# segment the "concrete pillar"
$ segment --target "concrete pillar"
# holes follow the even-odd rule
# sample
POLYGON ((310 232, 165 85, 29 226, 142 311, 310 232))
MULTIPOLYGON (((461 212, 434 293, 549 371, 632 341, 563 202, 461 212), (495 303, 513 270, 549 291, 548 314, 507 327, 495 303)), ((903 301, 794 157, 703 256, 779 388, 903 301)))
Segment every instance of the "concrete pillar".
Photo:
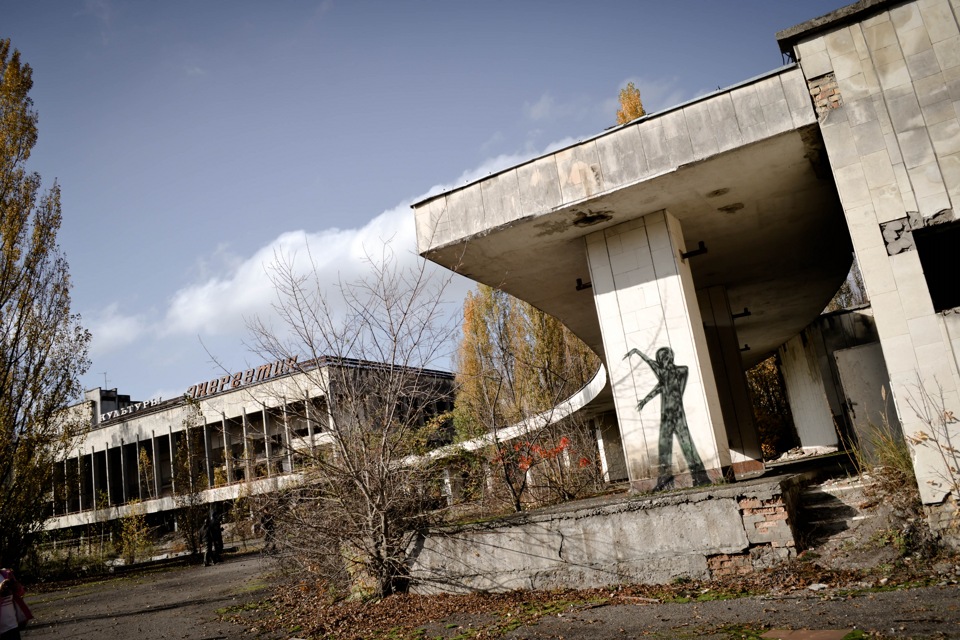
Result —
POLYGON ((153 464, 153 474, 155 495, 158 499, 160 496, 160 482, 159 455, 155 433, 152 429, 151 432, 151 441, 153 464))
POLYGON ((248 481, 253 479, 251 455, 253 446, 248 431, 248 420, 245 406, 242 409, 242 426, 243 446, 244 466, 245 480, 248 481))
POLYGON ((310 452, 312 456, 314 454, 315 444, 314 425, 312 413, 312 403, 308 392, 305 392, 305 416, 307 424, 310 452))
POLYGON ((119 451, 120 451, 121 474, 122 488, 122 499, 121 503, 123 504, 127 503, 129 499, 129 495, 127 483, 127 475, 126 471, 127 465, 126 458, 124 454, 125 446, 124 439, 121 438, 119 451))
POLYGON ((741 346, 737 333, 725 286, 713 286, 697 292, 698 301, 717 388, 731 459, 731 469, 738 480, 762 474, 764 470, 763 457, 746 380, 741 353, 741 346))
MULTIPOLYGON (((838 437, 827 395, 816 347, 807 329, 780 347, 779 352, 781 366, 780 367, 791 412, 801 447, 806 448, 825 447, 834 448, 838 447, 838 437)), ((819 338, 819 332, 814 335, 819 338)))
POLYGON ((586 244, 592 285, 631 484, 636 491, 707 483, 721 479, 731 461, 719 401, 690 268, 680 254, 686 249, 679 222, 664 210, 586 236, 586 244))
MULTIPOLYGON (((288 472, 293 472, 294 468, 292 440, 289 426, 289 422, 286 418, 287 414, 285 409, 284 416, 284 431, 286 448, 286 464, 288 472)), ((284 399, 284 406, 286 409, 286 399, 284 399)))
POLYGON ((82 454, 78 453, 77 460, 78 469, 77 478, 78 504, 78 511, 82 512, 84 507, 83 475, 82 462, 83 457, 82 454))
POLYGON ((594 419, 595 435, 600 459, 603 482, 619 482, 627 479, 628 475, 624 458, 623 446, 614 415, 609 413, 604 413, 594 419))
POLYGON ((92 509, 96 512, 97 506, 97 493, 96 476, 95 453, 95 448, 92 444, 90 457, 91 463, 91 482, 92 498, 92 509))
POLYGON ((208 481, 208 487, 212 487, 215 486, 215 480, 212 465, 212 452, 209 440, 209 431, 206 417, 204 415, 202 427, 203 432, 205 459, 205 470, 208 481))
POLYGON ((144 471, 142 468, 140 455, 141 447, 139 435, 138 433, 136 437, 135 453, 137 477, 137 499, 143 501, 143 479, 142 475, 144 471))
POLYGON ((176 479, 176 459, 177 455, 174 438, 172 430, 172 425, 168 425, 168 434, 170 453, 171 451, 170 460, 171 482, 172 494, 175 496, 177 492, 176 479))
POLYGON ((263 426, 263 430, 265 453, 267 464, 267 478, 271 477, 272 451, 268 427, 268 417, 266 407, 262 405, 261 412, 263 426))
POLYGON ((111 491, 111 477, 109 458, 109 446, 105 444, 104 446, 105 458, 105 475, 106 481, 107 507, 111 506, 114 504, 111 491))
POLYGON ((221 413, 222 419, 222 427, 224 446, 224 456, 226 476, 226 481, 228 485, 233 481, 232 461, 231 440, 228 425, 225 413, 221 413))
POLYGON ((192 444, 190 436, 189 429, 184 429, 182 433, 186 443, 186 449, 187 453, 186 458, 186 468, 189 485, 189 489, 190 493, 194 493, 196 490, 193 479, 193 459, 192 444))

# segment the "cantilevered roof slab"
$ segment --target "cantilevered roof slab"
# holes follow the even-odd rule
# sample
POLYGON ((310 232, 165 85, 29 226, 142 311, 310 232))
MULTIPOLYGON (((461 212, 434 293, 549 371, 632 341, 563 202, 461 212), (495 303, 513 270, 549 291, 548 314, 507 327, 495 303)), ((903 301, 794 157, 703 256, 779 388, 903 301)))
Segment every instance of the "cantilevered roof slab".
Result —
POLYGON ((703 240, 708 253, 689 258, 696 288, 725 285, 734 313, 747 307, 752 314, 737 321, 739 340, 751 348, 744 352, 744 363, 750 366, 808 325, 823 309, 848 272, 851 250, 843 214, 823 149, 815 114, 801 70, 791 66, 680 106, 607 131, 591 139, 414 204, 420 254, 480 282, 499 288, 555 316, 603 356, 600 327, 591 292, 577 285, 590 279, 583 236, 664 209, 680 221, 689 252, 703 240))

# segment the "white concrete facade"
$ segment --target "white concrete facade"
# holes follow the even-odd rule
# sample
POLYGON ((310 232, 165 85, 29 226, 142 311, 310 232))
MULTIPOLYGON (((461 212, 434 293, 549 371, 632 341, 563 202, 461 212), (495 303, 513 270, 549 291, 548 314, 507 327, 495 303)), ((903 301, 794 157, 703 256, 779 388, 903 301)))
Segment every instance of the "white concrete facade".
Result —
MULTIPOLYGON (((921 498, 932 506, 957 491, 959 459, 948 448, 960 438, 960 260, 960 74, 960 0, 864 0, 778 34, 781 49, 798 63, 664 112, 648 115, 584 141, 415 204, 419 251, 426 257, 514 295, 558 317, 600 355, 610 372, 612 389, 608 407, 597 401, 597 411, 616 408, 632 483, 642 490, 657 474, 648 415, 657 423, 654 407, 635 408, 652 384, 651 370, 622 359, 633 348, 651 357, 658 341, 674 350, 677 364, 691 367, 688 417, 699 444, 712 440, 711 465, 749 463, 755 449, 736 417, 736 385, 718 384, 737 370, 729 344, 741 345, 741 367, 748 367, 796 339, 819 316, 849 268, 852 248, 860 266, 903 433, 911 439, 921 498), (707 254, 685 261, 674 259, 676 270, 660 277, 651 234, 640 237, 660 215, 675 256, 704 242, 707 254), (731 314, 716 325, 731 328, 722 350, 698 337, 711 291, 724 291, 731 314), (594 307, 584 305, 587 286, 593 286, 594 307), (650 301, 675 287, 664 303, 650 301)), ((813 360, 833 354, 804 354, 788 345, 790 375, 806 376, 797 404, 804 437, 819 444, 836 442, 833 422, 842 412, 840 401, 813 360)), ((674 472, 685 473, 684 461, 674 456, 674 472)))
MULTIPOLYGON (((960 208, 960 61, 960 3, 947 0, 920 0, 902 3, 860 2, 849 17, 811 30, 781 34, 781 46, 791 46, 811 88, 833 80, 839 99, 821 107, 820 127, 866 289, 872 305, 899 417, 907 436, 938 431, 940 440, 960 437, 960 424, 942 416, 960 414, 960 377, 955 333, 956 309, 935 309, 919 252, 908 239, 887 231, 887 225, 900 225, 906 236, 939 222, 957 221, 960 208)), ((914 447, 916 472, 923 501, 940 503, 958 478, 940 449, 927 443, 914 447)), ((960 260, 954 258, 954 286, 960 286, 960 260)))

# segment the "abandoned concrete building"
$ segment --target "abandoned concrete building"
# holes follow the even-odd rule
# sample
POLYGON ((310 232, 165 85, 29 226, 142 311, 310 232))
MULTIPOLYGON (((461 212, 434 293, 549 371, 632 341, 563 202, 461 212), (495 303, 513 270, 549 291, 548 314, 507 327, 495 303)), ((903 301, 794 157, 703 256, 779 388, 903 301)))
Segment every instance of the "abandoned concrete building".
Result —
MULTIPOLYGON (((362 361, 326 357, 302 363, 295 358, 268 363, 194 384, 176 399, 136 402, 113 390, 95 389, 87 392, 85 400, 74 408, 91 428, 77 447, 56 467, 47 531, 58 532, 63 539, 82 534, 86 526, 116 520, 138 509, 159 532, 174 528, 175 514, 187 494, 219 510, 240 496, 251 496, 275 490, 296 479, 302 461, 330 441, 330 424, 337 412, 337 385, 346 369, 364 373, 384 366, 362 361)), ((439 414, 452 408, 453 374, 419 369, 410 371, 428 391, 415 401, 424 403, 426 414, 439 414)))
MULTIPOLYGON (((724 477, 745 480, 766 472, 745 384, 744 370, 777 353, 800 440, 805 447, 837 447, 838 421, 847 421, 859 435, 883 424, 908 436, 922 500, 934 529, 945 531, 956 516, 958 460, 950 446, 960 439, 960 123, 960 3, 955 0, 864 0, 776 34, 787 65, 756 78, 607 130, 598 135, 413 204, 420 254, 481 283, 497 287, 557 317, 599 355, 604 365, 584 410, 594 416, 606 450, 623 450, 623 474, 636 491, 712 483, 724 477), (820 315, 851 269, 852 255, 859 265, 870 306, 836 316, 820 315)), ((718 488, 711 500, 677 498, 670 515, 624 525, 628 508, 609 513, 591 530, 579 514, 558 534, 557 516, 535 519, 502 534, 498 563, 516 562, 511 578, 480 580, 489 568, 456 549, 491 532, 468 531, 423 545, 414 576, 475 587, 553 585, 559 572, 578 584, 608 582, 634 575, 630 571, 691 557, 686 575, 701 575, 729 562, 759 563, 793 554, 787 488, 757 488, 752 479, 718 488), (559 547, 532 558, 521 550, 531 537, 559 547), (630 540, 645 539, 658 550, 637 550, 630 540), (779 524, 762 515, 771 504, 779 524)))

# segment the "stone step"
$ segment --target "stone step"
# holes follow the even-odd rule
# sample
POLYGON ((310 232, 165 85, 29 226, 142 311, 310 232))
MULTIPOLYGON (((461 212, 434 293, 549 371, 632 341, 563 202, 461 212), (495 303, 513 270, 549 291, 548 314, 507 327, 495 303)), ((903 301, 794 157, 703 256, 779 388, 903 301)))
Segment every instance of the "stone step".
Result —
POLYGON ((872 517, 865 509, 869 502, 864 490, 864 484, 858 480, 829 481, 801 491, 799 515, 801 520, 800 527, 806 538, 812 542, 821 542, 829 538, 842 538, 852 536, 860 524, 872 517))

